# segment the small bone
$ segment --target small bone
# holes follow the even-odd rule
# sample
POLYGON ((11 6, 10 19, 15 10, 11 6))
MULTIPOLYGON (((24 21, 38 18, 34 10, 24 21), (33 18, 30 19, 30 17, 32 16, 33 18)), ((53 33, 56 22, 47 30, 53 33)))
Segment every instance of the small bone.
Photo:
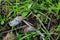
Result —
MULTIPOLYGON (((27 21, 23 20, 24 23, 29 26, 26 30, 28 31, 26 32, 30 32, 38 30, 36 29, 30 25, 27 21)), ((39 30, 37 31, 40 36, 41 34, 41 36, 44 40, 45 35, 44 37, 44 33, 43 35, 39 30)))
POLYGON ((23 17, 19 16, 17 16, 14 20, 10 21, 9 24, 11 26, 15 26, 19 24, 23 19, 23 17))

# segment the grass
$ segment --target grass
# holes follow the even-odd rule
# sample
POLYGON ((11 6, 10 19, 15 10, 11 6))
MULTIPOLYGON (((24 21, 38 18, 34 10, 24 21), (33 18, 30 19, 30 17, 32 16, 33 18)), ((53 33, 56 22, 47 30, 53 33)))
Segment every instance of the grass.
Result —
MULTIPOLYGON (((53 34, 56 35, 56 40, 58 40, 60 38, 59 32, 60 32, 60 24, 59 21, 60 21, 60 0, 55 0, 54 2, 53 0, 46 0, 44 1, 44 0, 35 0, 35 1, 32 1, 32 0, 21 0, 20 2, 19 0, 5 0, 3 2, 5 1, 6 3, 5 5, 0 4, 0 5, 2 5, 0 9, 0 11, 2 11, 2 12, 0 12, 0 25, 2 27, 2 29, 0 29, 0 31, 4 30, 6 28, 6 26, 8 26, 8 23, 6 23, 12 20, 17 16, 22 16, 27 18, 30 13, 30 12, 33 12, 39 18, 39 21, 40 21, 39 27, 38 28, 43 32, 43 34, 45 34, 47 36, 44 38, 45 40, 51 40, 50 38, 51 38, 51 35, 53 35, 53 34), (54 27, 52 29, 51 33, 49 30, 48 32, 46 30, 48 30, 48 29, 46 29, 45 24, 47 24, 48 25, 48 22, 52 20, 52 18, 53 18, 53 20, 55 19, 56 20, 58 21, 58 23, 55 22, 56 24, 53 24, 54 27), (4 14, 4 13, 2 13, 3 11, 2 10, 7 9, 7 10, 4 11, 9 11, 4 14), (51 18, 50 15, 53 14, 55 18, 54 18, 53 17, 51 18), (11 18, 12 15, 14 18, 11 18), (45 27, 45 30, 44 27, 45 27), (53 33, 56 33, 56 34, 53 33), (55 27, 55 26, 57 26, 55 27), (45 17, 45 18, 44 17, 45 17), (57 34, 57 35, 56 35, 57 34)), ((16 33, 16 35, 18 40, 21 40, 25 38, 27 38, 28 40, 33 40, 31 39, 33 37, 33 38, 39 34, 36 34, 36 32, 34 32, 30 34, 26 34, 25 32, 23 37, 22 37, 22 34, 16 33)), ((0 0, 0 3, 2 3, 2 0, 0 0)), ((3 35, 0 34, 1 36, 0 37, 3 37, 3 35)), ((52 24, 52 23, 51 24, 52 24)), ((12 29, 11 29, 12 30, 12 29)), ((51 30, 51 29, 50 29, 51 30)))

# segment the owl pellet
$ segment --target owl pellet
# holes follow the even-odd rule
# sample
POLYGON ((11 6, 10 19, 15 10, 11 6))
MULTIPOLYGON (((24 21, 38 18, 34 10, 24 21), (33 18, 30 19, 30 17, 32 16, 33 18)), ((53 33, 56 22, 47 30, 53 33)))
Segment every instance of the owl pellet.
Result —
POLYGON ((27 32, 32 32, 37 30, 33 27, 28 27, 27 30, 27 32))
POLYGON ((14 20, 10 21, 9 24, 11 26, 15 26, 19 24, 23 19, 23 17, 19 16, 17 16, 14 20))

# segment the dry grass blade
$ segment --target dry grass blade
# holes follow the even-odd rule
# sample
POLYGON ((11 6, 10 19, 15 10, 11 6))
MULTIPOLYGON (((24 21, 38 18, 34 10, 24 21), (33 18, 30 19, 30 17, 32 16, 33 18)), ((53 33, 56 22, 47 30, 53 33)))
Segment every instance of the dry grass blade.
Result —
POLYGON ((12 30, 1 32, 3 35, 3 33, 7 33, 15 30, 27 27, 27 25, 23 25, 25 26, 18 27, 12 30))

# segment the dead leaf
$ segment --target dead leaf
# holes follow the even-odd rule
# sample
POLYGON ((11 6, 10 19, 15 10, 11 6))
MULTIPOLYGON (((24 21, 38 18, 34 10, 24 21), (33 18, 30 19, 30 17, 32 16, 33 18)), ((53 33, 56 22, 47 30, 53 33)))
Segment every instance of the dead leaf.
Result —
MULTIPOLYGON (((10 33, 6 33, 8 34, 2 39, 5 40, 11 40, 10 33)), ((13 33, 12 36, 12 40, 16 40, 16 37, 13 33)))

